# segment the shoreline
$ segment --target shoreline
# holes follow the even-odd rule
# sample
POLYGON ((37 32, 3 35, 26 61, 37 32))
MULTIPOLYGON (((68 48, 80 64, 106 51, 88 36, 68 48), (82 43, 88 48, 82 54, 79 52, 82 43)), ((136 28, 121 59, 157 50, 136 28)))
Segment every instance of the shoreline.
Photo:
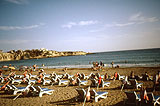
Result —
MULTIPOLYGON (((62 66, 42 66, 44 67, 41 66, 37 68, 51 69, 55 69, 56 67, 56 69, 67 68, 76 68, 74 69, 79 68, 91 68, 94 66, 92 65, 66 65, 62 66)), ((139 67, 160 67, 160 64, 157 64, 153 65, 119 65, 121 69, 122 68, 129 68, 136 67, 134 68, 139 67)), ((107 66, 103 67, 104 68, 112 68, 111 65, 108 64, 107 66)), ((113 67, 116 68, 116 65, 113 67)), ((117 65, 118 65, 118 64, 117 63, 117 65)))

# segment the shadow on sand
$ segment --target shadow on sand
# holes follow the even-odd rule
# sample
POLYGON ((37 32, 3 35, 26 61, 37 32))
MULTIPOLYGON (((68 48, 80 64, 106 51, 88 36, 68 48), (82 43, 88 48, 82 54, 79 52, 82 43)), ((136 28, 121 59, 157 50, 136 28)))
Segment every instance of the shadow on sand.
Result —
POLYGON ((78 100, 77 102, 77 97, 73 97, 73 98, 61 101, 51 102, 50 103, 50 104, 59 105, 69 105, 67 106, 73 105, 77 105, 75 104, 79 102, 78 100))

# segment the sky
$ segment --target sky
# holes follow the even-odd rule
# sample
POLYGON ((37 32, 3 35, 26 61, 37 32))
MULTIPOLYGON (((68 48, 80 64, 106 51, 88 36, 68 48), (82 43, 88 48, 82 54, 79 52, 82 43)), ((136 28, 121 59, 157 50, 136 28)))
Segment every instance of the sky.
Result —
POLYGON ((45 48, 50 50, 61 51, 75 51, 96 52, 113 51, 126 50, 141 49, 156 48, 160 48, 160 0, 0 0, 0 50, 5 51, 23 49, 21 50, 32 49, 36 49, 45 48))

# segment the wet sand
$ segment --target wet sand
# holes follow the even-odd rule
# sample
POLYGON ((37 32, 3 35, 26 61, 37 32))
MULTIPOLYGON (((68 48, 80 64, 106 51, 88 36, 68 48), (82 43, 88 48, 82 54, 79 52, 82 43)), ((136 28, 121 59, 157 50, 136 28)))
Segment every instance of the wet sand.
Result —
MULTIPOLYGON (((51 86, 50 85, 42 86, 41 84, 41 87, 46 88, 53 89, 55 90, 52 95, 43 95, 41 98, 37 96, 35 97, 24 97, 22 96, 18 97, 14 102, 13 99, 15 96, 16 95, 6 94, 5 95, 4 91, 0 91, 0 106, 20 106, 25 105, 30 106, 34 105, 35 106, 42 106, 40 105, 46 106, 50 105, 55 106, 63 105, 68 106, 72 105, 81 106, 83 105, 83 102, 77 101, 76 102, 76 98, 78 95, 77 91, 74 89, 79 88, 83 88, 87 89, 90 84, 90 80, 87 86, 69 86, 67 87, 62 85, 62 86, 55 85, 51 86)), ((138 90, 134 89, 124 89, 122 92, 121 89, 120 91, 122 82, 118 80, 112 81, 114 80, 110 80, 105 82, 111 82, 110 86, 109 87, 99 88, 92 88, 91 86, 91 89, 95 89, 97 91, 107 91, 108 93, 108 97, 105 99, 100 99, 99 102, 92 101, 90 102, 86 102, 85 106, 108 106, 106 105, 115 106, 122 106, 123 104, 124 99, 126 99, 126 95, 125 95, 124 91, 137 91, 135 92, 139 93, 139 88, 138 90)), ((108 73, 108 75, 113 75, 115 71, 116 72, 117 72, 121 75, 130 75, 130 71, 134 71, 135 75, 141 75, 145 73, 146 72, 150 75, 152 76, 156 74, 160 68, 160 67, 135 67, 133 68, 106 68, 102 71, 93 71, 89 68, 71 68, 66 71, 68 73, 71 75, 75 75, 77 72, 84 73, 87 75, 88 75, 92 72, 93 73, 97 73, 97 72, 103 75, 106 73, 108 73)), ((65 72, 60 69, 44 69, 45 71, 45 73, 49 74, 53 72, 55 72, 58 74, 64 74, 65 72)), ((150 89, 152 89, 153 85, 153 82, 151 81, 137 81, 139 82, 143 82, 144 87, 146 87, 150 89)), ((156 95, 160 95, 160 91, 155 91, 154 94, 156 95)), ((17 87, 22 86, 27 86, 23 84, 19 84, 21 85, 16 85, 17 87)), ((7 75, 9 72, 5 71, 7 72, 3 72, 3 74, 7 75)), ((18 72, 17 70, 16 74, 21 74, 24 72, 18 72)), ((38 72, 33 72, 33 74, 38 74, 38 72)))

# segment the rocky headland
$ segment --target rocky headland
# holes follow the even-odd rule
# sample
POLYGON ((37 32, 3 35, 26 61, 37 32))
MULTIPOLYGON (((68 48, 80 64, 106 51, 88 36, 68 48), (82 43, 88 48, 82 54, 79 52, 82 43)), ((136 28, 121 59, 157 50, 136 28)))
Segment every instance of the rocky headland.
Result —
POLYGON ((8 52, 4 52, 0 51, 0 61, 5 61, 18 60, 29 59, 33 59, 38 58, 36 59, 43 58, 49 58, 53 57, 66 56, 71 56, 80 55, 84 55, 88 54, 88 53, 81 51, 67 51, 61 52, 50 50, 48 50, 44 48, 40 49, 36 49, 28 50, 19 50, 15 51, 17 50, 12 50, 8 52))

